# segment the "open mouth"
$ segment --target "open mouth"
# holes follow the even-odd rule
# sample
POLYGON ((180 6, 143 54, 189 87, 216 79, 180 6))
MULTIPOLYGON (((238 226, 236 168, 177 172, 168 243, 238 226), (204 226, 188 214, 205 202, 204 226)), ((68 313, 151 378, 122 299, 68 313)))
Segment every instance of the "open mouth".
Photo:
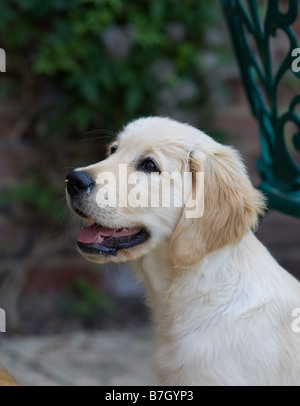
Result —
POLYGON ((145 229, 137 227, 131 228, 121 228, 119 229, 107 228, 97 224, 93 224, 89 227, 82 227, 77 238, 77 244, 79 248, 83 253, 97 255, 101 254, 107 256, 111 255, 116 256, 119 250, 123 250, 131 248, 144 242, 148 239, 150 235, 145 229))

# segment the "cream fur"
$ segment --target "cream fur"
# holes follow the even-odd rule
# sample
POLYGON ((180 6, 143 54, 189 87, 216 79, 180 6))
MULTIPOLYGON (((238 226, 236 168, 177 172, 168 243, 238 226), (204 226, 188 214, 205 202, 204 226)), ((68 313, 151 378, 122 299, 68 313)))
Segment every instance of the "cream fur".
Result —
MULTIPOLYGON (((111 260, 116 261, 132 260, 138 278, 146 287, 148 305, 152 311, 156 329, 155 369, 162 385, 300 385, 300 334, 292 331, 292 309, 300 307, 300 284, 276 262, 264 246, 257 240, 252 231, 257 225, 257 218, 264 210, 264 198, 250 183, 238 153, 231 148, 219 144, 202 132, 192 127, 166 118, 152 117, 134 121, 125 128, 117 139, 118 151, 103 161, 82 169, 96 176, 103 170, 115 171, 118 163, 127 163, 132 166, 136 156, 150 153, 156 157, 163 170, 171 172, 177 170, 205 171, 205 200, 204 215, 199 219, 185 219, 184 208, 124 208, 108 209, 96 207, 92 195, 86 201, 87 212, 93 220, 108 227, 143 226, 149 230, 151 238, 143 244, 119 254, 111 260)), ((85 256, 90 260, 106 263, 110 258, 85 256)))

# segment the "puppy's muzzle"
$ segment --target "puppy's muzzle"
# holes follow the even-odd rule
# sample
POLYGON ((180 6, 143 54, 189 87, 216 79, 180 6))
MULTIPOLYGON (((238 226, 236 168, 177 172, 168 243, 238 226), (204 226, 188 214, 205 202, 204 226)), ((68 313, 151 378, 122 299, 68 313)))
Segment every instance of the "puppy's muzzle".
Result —
POLYGON ((96 183, 91 175, 86 171, 75 170, 66 176, 67 190, 67 198, 70 209, 82 218, 89 220, 89 225, 82 227, 78 235, 77 247, 81 253, 89 258, 95 258, 95 256, 103 256, 107 257, 116 256, 120 250, 123 252, 133 247, 135 247, 147 241, 150 236, 147 230, 142 227, 134 225, 132 226, 108 227, 100 223, 94 218, 95 212, 94 207, 95 205, 93 193, 92 193, 96 183), (89 215, 93 212, 93 216, 89 215))
POLYGON ((76 171, 76 170, 67 175, 66 180, 67 186, 67 190, 71 198, 82 196, 82 198, 85 194, 89 194, 94 187, 95 183, 95 182, 91 175, 87 172, 81 171, 76 171))

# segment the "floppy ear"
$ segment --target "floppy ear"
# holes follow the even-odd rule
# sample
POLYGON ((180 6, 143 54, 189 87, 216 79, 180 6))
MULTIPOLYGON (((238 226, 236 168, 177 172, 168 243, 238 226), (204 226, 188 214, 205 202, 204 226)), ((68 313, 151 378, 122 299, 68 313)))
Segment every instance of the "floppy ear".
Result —
MULTIPOLYGON (((193 174, 197 172, 204 172, 204 208, 203 215, 199 218, 187 218, 187 209, 184 208, 181 218, 173 234, 170 245, 170 256, 176 267, 189 267, 198 262, 207 254, 226 245, 234 244, 240 241, 245 234, 258 225, 258 215, 262 215, 265 207, 265 200, 262 194, 252 186, 237 151, 229 147, 220 145, 219 149, 214 153, 205 153, 199 149, 192 150, 190 169, 193 174)), ((194 175, 193 188, 201 186, 196 183, 194 175)))

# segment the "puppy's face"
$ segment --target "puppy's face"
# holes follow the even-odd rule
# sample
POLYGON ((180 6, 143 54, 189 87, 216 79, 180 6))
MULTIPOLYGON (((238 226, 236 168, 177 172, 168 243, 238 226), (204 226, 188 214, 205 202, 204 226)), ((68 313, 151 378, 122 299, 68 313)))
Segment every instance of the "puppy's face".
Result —
POLYGON ((70 209, 84 220, 84 225, 79 232, 77 245, 80 253, 87 259, 95 262, 102 263, 110 261, 117 262, 137 259, 157 248, 169 249, 170 257, 175 265, 181 267, 190 267, 208 253, 225 245, 238 242, 257 222, 257 215, 261 214, 264 203, 261 194, 253 188, 237 153, 229 147, 222 146, 202 132, 192 127, 166 118, 152 117, 137 120, 129 124, 109 147, 107 160, 76 170, 67 176, 67 199, 70 209), (194 194, 197 185, 204 193, 199 198, 203 198, 204 212, 196 218, 190 218, 187 214, 186 199, 188 194, 194 194), (186 184, 184 176, 187 173, 194 175, 200 172, 204 173, 203 185, 198 185, 198 176, 193 176, 186 184), (180 177, 172 178, 173 173, 180 177), (188 185, 187 195, 184 189, 188 185))
POLYGON ((190 146, 184 130, 179 124, 166 119, 150 118, 138 120, 128 125, 108 147, 107 159, 84 168, 79 168, 67 176, 67 199, 70 209, 84 220, 84 226, 79 232, 77 244, 80 253, 89 260, 101 263, 110 261, 117 262, 135 259, 147 253, 160 245, 171 237, 181 215, 182 205, 174 205, 174 196, 180 194, 182 190, 177 190, 176 182, 169 182, 168 176, 174 172, 182 174, 186 167, 188 151, 190 146), (164 186, 169 185, 168 190, 164 190, 164 186))

